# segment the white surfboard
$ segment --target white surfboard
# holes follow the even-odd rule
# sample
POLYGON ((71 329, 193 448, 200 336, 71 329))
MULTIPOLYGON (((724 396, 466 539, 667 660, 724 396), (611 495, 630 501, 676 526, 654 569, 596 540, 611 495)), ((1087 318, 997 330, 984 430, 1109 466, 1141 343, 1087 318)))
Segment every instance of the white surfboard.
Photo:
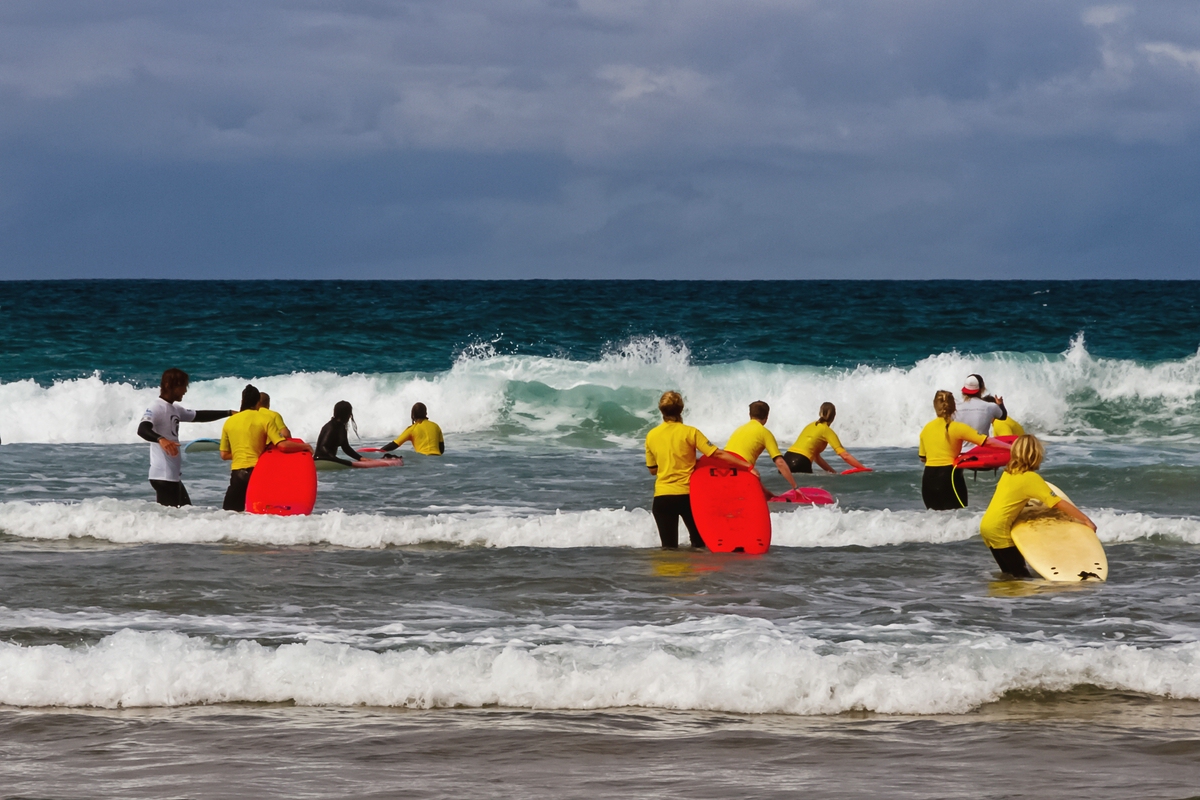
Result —
MULTIPOLYGON (((1020 514, 1011 532, 1014 542, 1030 566, 1045 579, 1056 582, 1076 582, 1089 580, 1104 581, 1108 575, 1107 559, 1101 542, 1089 527, 1039 503, 1031 503, 1020 514)), ((1052 484, 1048 484, 1056 495, 1069 501, 1067 495, 1052 484)))

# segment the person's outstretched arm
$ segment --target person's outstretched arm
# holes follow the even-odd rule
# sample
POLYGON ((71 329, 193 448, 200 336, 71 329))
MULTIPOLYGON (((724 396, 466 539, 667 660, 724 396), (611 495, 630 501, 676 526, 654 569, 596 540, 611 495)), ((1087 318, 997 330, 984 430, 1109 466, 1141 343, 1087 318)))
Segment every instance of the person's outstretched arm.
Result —
POLYGON ((779 472, 791 486, 793 490, 798 488, 793 475, 785 460, 782 455, 773 459, 774 462, 779 472))
MULTIPOLYGON (((275 444, 275 448, 281 452, 288 453, 312 453, 312 447, 305 442, 297 440, 288 439, 275 444)), ((224 457, 224 452, 221 456, 224 457)))
POLYGON ((825 472, 834 473, 835 471, 822 457, 819 453, 813 455, 812 461, 822 468, 825 472))
POLYGON ((838 455, 851 467, 859 469, 867 469, 863 464, 846 451, 844 451, 838 455))
POLYGON ((1087 526, 1094 531, 1098 529, 1093 521, 1069 500, 1061 499, 1059 503, 1054 508, 1060 509, 1075 520, 1087 526))
POLYGON ((1003 441, 994 437, 988 436, 983 445, 998 447, 1002 449, 1006 449, 1011 450, 1011 443, 1003 441))
POLYGON ((753 465, 748 465, 746 461, 738 457, 718 448, 710 455, 713 457, 731 466, 743 469, 750 466, 750 473, 757 477, 761 477, 757 470, 753 465))

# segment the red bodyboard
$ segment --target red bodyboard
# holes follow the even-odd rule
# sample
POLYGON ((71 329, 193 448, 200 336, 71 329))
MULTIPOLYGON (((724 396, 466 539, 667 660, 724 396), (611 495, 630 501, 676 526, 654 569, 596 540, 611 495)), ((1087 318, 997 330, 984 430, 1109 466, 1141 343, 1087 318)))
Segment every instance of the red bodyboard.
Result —
POLYGON ((252 513, 285 516, 311 514, 315 505, 317 490, 317 477, 312 453, 284 453, 274 449, 269 449, 261 455, 253 471, 247 490, 245 511, 252 513))
POLYGON ((711 552, 731 552, 740 551, 749 554, 762 554, 769 549, 771 537, 771 521, 764 491, 759 479, 750 473, 750 467, 738 468, 711 457, 702 457, 698 462, 690 480, 690 501, 693 515, 700 535, 711 552))
MULTIPOLYGON (((981 470, 995 469, 1006 466, 1009 460, 1010 450, 987 445, 982 445, 960 454, 954 465, 960 469, 981 470)), ((1017 436, 1002 436, 993 438, 1010 443, 1015 440, 1017 436)))
POLYGON ((819 488, 809 487, 801 487, 770 498, 768 502, 773 503, 818 505, 829 505, 835 502, 833 496, 827 491, 819 488))
POLYGON ((855 474, 865 472, 870 472, 874 471, 870 468, 863 467, 859 468, 851 468, 843 470, 840 474, 845 475, 855 474))

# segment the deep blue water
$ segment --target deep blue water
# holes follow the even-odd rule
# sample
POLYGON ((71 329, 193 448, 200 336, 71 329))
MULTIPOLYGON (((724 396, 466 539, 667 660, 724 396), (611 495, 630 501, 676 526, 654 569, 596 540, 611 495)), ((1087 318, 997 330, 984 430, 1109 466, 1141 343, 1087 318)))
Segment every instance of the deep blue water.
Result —
POLYGON ((187 363, 194 379, 311 371, 380 373, 445 371, 465 348, 487 342, 498 352, 593 360, 607 349, 636 337, 661 336, 685 342, 696 365, 740 361, 825 366, 911 364, 934 353, 1063 352, 1072 337, 1083 331, 1092 356, 1147 361, 1179 359, 1195 353, 1200 342, 1200 282, 886 282, 748 281, 744 282, 512 281, 503 282, 409 281, 20 281, 0 284, 0 381, 34 378, 41 384, 100 371, 105 380, 154 384, 165 363, 187 363))

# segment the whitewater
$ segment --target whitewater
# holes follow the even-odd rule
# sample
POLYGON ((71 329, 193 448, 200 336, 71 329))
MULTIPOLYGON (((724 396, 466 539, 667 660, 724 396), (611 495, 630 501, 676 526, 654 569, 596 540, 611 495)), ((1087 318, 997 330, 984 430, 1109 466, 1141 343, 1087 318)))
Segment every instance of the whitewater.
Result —
MULTIPOLYGON (((230 775, 255 796, 795 797, 823 785, 817 796, 1182 798, 1194 793, 1200 711, 1200 296, 1197 284, 600 283, 421 283, 19 282, 6 287, 0 329, 0 733, 7 745, 0 795, 86 797, 109 785, 119 797, 228 796, 230 775), (836 432, 872 473, 799 475, 800 484, 830 491, 834 506, 776 508, 771 551, 762 556, 659 549, 642 446, 662 390, 683 392, 686 419, 721 445, 757 399, 771 404, 768 426, 786 448, 826 401, 837 404, 836 432), (149 447, 135 429, 165 367, 189 371, 189 408, 233 408, 246 382, 265 390, 296 436, 312 441, 340 399, 354 404, 358 446, 380 445, 407 427, 412 403, 424 402, 447 436, 443 457, 406 454, 402 468, 322 472, 311 517, 261 517, 220 511, 230 466, 211 451, 185 454, 182 474, 194 506, 160 508, 147 481, 149 447), (977 529, 999 475, 969 475, 967 508, 939 513, 923 508, 916 446, 936 389, 955 389, 976 372, 1048 451, 1042 471, 1095 520, 1111 566, 1107 583, 1056 584, 1001 576, 977 529), (170 327, 144 314, 165 297, 180 311, 170 327), (812 297, 840 299, 816 311, 812 297)), ((181 425, 183 439, 219 437, 219 422, 181 425)), ((764 486, 783 492, 785 480, 760 458, 764 486)))

